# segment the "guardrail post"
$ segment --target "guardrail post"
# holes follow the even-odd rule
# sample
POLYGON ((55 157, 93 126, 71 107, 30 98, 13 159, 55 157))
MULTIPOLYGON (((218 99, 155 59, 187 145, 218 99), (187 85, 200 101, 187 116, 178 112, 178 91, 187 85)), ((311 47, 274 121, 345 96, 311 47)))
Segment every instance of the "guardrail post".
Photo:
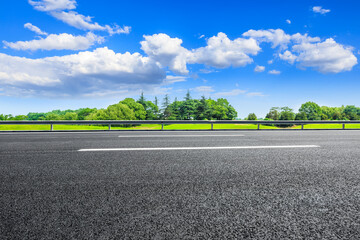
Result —
POLYGON ((213 123, 211 123, 211 130, 213 130, 213 123))
POLYGON ((304 124, 301 124, 301 130, 304 130, 304 124))
POLYGON ((164 129, 164 124, 162 122, 161 127, 162 132, 164 129))
POLYGON ((110 132, 111 128, 111 124, 108 124, 108 129, 110 132))
POLYGON ((50 124, 50 131, 53 131, 53 124, 50 124))
POLYGON ((257 129, 258 130, 260 130, 260 124, 258 124, 257 129))
POLYGON ((342 128, 344 131, 345 127, 345 124, 343 124, 342 128))

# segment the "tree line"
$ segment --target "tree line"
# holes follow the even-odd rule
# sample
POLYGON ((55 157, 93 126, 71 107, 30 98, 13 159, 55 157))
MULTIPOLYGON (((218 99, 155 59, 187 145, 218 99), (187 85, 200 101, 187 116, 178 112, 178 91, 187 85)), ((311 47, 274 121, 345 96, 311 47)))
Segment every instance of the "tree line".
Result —
POLYGON ((237 118, 237 112, 226 99, 222 98, 215 100, 209 98, 201 97, 201 99, 193 99, 188 91, 183 101, 176 98, 171 102, 170 97, 166 94, 163 100, 161 106, 159 106, 159 102, 157 97, 152 101, 147 100, 142 93, 138 100, 131 98, 127 98, 115 104, 111 105, 104 109, 88 108, 82 108, 75 110, 55 110, 45 113, 39 113, 31 112, 26 115, 18 115, 16 116, 0 114, 0 120, 65 120, 231 120, 237 118))
MULTIPOLYGON (((286 107, 272 107, 266 115, 264 120, 360 120, 360 108, 353 105, 342 106, 340 107, 336 107, 320 106, 314 102, 309 101, 301 105, 298 111, 298 113, 294 113, 293 109, 286 107)), ((257 120, 257 116, 253 113, 250 113, 247 118, 247 120, 257 120)))
MULTIPOLYGON (((165 95, 160 106, 157 96, 153 101, 147 100, 142 93, 138 100, 131 98, 127 98, 116 104, 111 105, 104 109, 88 108, 82 108, 75 110, 55 110, 45 113, 39 113, 31 112, 26 115, 18 115, 16 116, 0 114, 0 121, 13 120, 231 120, 237 118, 237 112, 225 98, 214 99, 202 97, 199 99, 192 99, 189 90, 183 100, 174 99, 172 102, 169 96, 165 95)), ((352 105, 337 107, 320 106, 313 102, 303 103, 296 114, 293 109, 286 107, 272 107, 266 115, 264 120, 356 120, 360 120, 360 108, 352 105)), ((251 112, 245 120, 257 120, 257 115, 251 112)))

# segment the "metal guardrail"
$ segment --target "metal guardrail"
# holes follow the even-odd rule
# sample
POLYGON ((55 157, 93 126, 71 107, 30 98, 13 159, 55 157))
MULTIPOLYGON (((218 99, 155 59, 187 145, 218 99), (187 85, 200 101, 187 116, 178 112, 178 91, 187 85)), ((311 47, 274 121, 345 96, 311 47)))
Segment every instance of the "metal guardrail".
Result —
POLYGON ((253 124, 257 125, 257 130, 261 130, 260 126, 265 124, 284 125, 301 125, 301 129, 304 130, 304 125, 309 124, 342 124, 342 129, 345 129, 345 124, 360 124, 360 120, 348 121, 344 120, 334 121, 316 121, 308 120, 304 121, 296 120, 292 121, 284 120, 273 121, 257 120, 196 120, 76 120, 74 121, 70 120, 50 121, 46 120, 42 121, 29 121, 25 120, 23 121, 0 121, 0 125, 51 125, 50 130, 53 131, 53 125, 108 125, 108 130, 111 130, 111 125, 121 125, 130 124, 134 125, 145 124, 161 124, 162 127, 161 130, 164 130, 164 125, 175 124, 211 124, 211 130, 214 130, 213 125, 216 124, 253 124))

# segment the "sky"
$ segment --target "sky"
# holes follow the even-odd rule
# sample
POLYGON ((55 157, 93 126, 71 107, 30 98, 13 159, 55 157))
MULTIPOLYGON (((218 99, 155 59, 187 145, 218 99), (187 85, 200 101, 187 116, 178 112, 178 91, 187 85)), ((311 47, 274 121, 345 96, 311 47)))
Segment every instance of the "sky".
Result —
POLYGON ((358 60, 360 53, 360 22, 358 16, 360 1, 352 0, 291 0, 255 0, 251 1, 229 0, 185 0, 179 1, 157 0, 122 0, 18 0, 10 1, 0 0, 0 113, 17 115, 32 112, 45 112, 57 109, 74 109, 88 107, 105 108, 128 97, 137 99, 142 91, 147 100, 163 99, 166 93, 172 99, 183 99, 188 89, 194 99, 203 96, 214 99, 226 97, 238 112, 240 119, 253 112, 259 117, 264 117, 271 107, 289 106, 296 112, 303 102, 309 101, 328 106, 355 105, 360 106, 360 71, 358 60))

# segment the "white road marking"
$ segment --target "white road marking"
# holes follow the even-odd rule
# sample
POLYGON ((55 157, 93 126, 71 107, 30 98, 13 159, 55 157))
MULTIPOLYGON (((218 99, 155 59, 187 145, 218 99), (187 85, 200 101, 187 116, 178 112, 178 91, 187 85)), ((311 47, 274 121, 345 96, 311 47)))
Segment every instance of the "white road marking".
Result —
POLYGON ((321 146, 315 145, 285 145, 283 146, 235 146, 213 147, 175 147, 153 148, 104 148, 84 149, 80 149, 77 151, 84 152, 105 151, 151 151, 182 150, 212 150, 233 149, 270 149, 291 148, 317 148, 321 146))
POLYGON ((152 137, 232 137, 245 136, 243 135, 121 135, 117 137, 124 138, 128 138, 139 137, 143 138, 152 137))

